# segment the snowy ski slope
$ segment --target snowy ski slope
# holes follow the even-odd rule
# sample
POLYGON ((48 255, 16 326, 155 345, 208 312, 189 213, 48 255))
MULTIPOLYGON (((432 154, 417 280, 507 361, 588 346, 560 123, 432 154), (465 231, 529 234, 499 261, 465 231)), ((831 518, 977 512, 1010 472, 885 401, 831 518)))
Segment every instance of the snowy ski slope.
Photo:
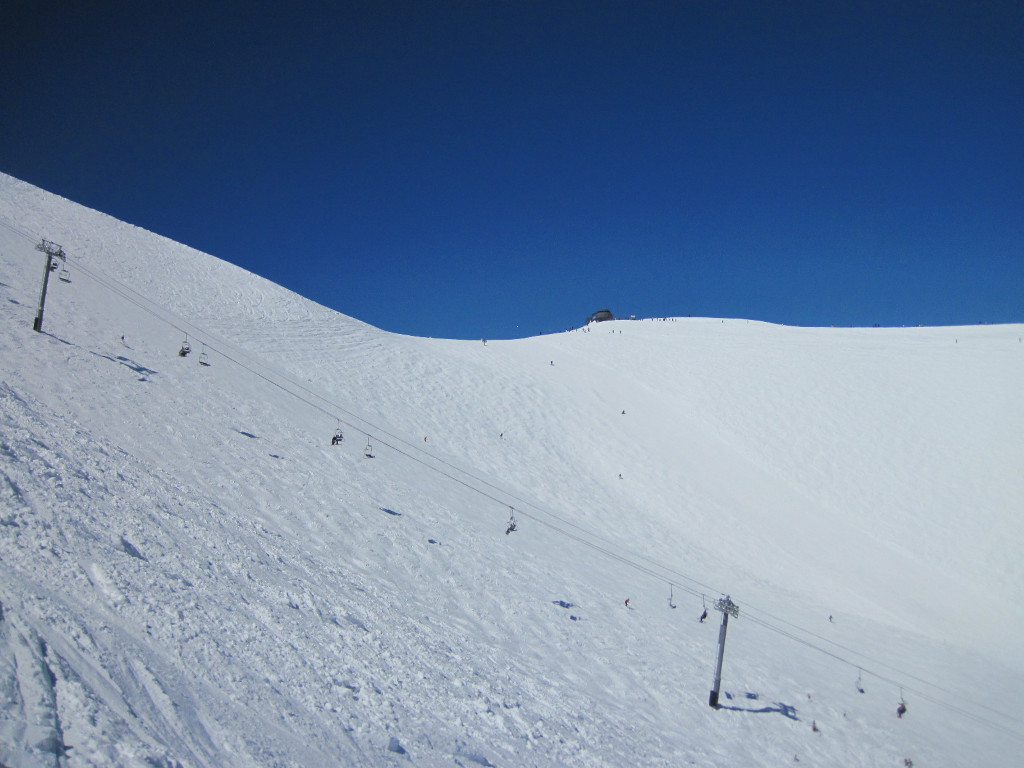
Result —
POLYGON ((469 342, 396 336, 335 312, 224 262, 0 174, 0 766, 787 766, 1017 766, 1024 747, 1024 326, 884 329, 791 328, 737 319, 645 319, 514 341, 469 342), (41 237, 64 245, 71 283, 50 279, 43 334, 32 330, 43 272, 41 237), (721 619, 712 602, 728 593, 741 609, 729 626, 720 710, 708 706, 721 619), (186 334, 194 352, 176 354, 186 334), (896 718, 901 691, 909 712, 896 718))

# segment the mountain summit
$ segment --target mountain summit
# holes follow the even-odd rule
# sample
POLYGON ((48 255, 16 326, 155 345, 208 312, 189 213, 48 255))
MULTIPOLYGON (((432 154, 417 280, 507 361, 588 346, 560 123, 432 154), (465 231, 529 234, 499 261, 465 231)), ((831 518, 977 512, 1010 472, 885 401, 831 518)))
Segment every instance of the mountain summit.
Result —
POLYGON ((733 318, 611 320, 562 334, 482 343, 387 334, 222 261, 0 174, 0 764, 10 766, 782 766, 1012 766, 1024 748, 1024 515, 1024 327, 793 328, 733 318), (68 280, 49 280, 42 332, 33 331, 46 260, 36 248, 43 238, 63 246, 68 280), (739 612, 728 624, 719 708, 709 707, 725 595, 739 612))

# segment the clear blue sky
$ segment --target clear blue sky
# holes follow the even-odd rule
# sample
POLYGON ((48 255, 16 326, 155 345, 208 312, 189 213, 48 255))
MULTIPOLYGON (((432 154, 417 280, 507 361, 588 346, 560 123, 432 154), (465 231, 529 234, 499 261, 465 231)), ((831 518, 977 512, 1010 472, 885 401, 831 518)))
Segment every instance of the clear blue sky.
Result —
POLYGON ((948 324, 1024 321, 1024 4, 1017 2, 567 2, 531 0, 440 2, 64 2, 0 1, 0 170, 249 269, 325 305, 387 330, 424 336, 507 338, 566 329, 602 307, 621 315, 739 317, 799 325, 948 324))

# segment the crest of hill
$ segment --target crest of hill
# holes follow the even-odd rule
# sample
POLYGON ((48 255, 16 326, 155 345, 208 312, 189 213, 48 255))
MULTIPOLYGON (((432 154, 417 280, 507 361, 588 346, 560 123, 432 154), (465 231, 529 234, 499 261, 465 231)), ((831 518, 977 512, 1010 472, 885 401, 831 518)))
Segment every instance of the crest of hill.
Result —
MULTIPOLYGON (((537 663, 535 698, 554 712, 560 697, 592 709, 587 733, 616 722, 622 706, 659 730, 672 722, 659 705, 635 700, 637 687, 659 702, 672 695, 656 670, 619 672, 613 662, 641 637, 653 658, 671 655, 679 631, 662 611, 634 635, 622 616, 594 608, 586 657, 613 692, 585 680, 590 706, 568 693, 585 660, 563 649, 580 638, 536 622, 534 608, 575 589, 588 605, 663 605, 668 581, 710 593, 730 591, 741 603, 804 626, 833 613, 843 618, 840 641, 905 670, 908 657, 921 677, 940 677, 954 658, 970 671, 1004 669, 1006 685, 1019 678, 1024 634, 1021 509, 1024 358, 1020 326, 899 329, 800 329, 729 319, 617 321, 565 334, 487 344, 392 335, 320 306, 234 266, 9 178, 0 176, 5 297, 4 373, 12 402, 31 403, 40 441, 72 424, 79 439, 130 458, 125 473, 168 509, 173 497, 285 538, 287 547, 250 532, 226 542, 261 563, 260 547, 331 570, 338 583, 291 570, 293 611, 322 614, 339 588, 357 619, 392 641, 395 679, 438 657, 468 626, 471 666, 492 692, 504 685, 486 667, 520 636, 513 655, 537 663), (32 243, 41 236, 64 244, 75 281, 47 307, 48 336, 26 332, 42 266, 32 243), (668 565, 639 573, 576 545, 566 532, 641 562, 668 565), (421 611, 435 622, 418 647, 387 633, 421 611), (175 356, 183 331, 211 353, 208 371, 175 356), (417 537, 379 531, 381 507, 397 513, 417 537), (510 505, 521 514, 516 538, 502 535, 510 505), (332 452, 328 438, 341 425, 348 436, 343 450, 332 452), (401 606, 396 613, 364 602, 358 591, 401 606), (434 565, 435 543, 451 540, 453 555, 434 565), (378 446, 374 462, 361 460, 363 440, 378 446), (488 585, 476 608, 466 606, 480 583, 488 585), (167 486, 149 489, 147 473, 167 486), (541 659, 565 658, 566 670, 541 659)), ((84 564, 127 632, 144 589, 122 569, 112 578, 84 564)), ((627 754, 709 756, 695 743, 664 736, 650 749, 629 736, 598 753, 611 764, 627 754)), ((432 679, 439 692, 414 691, 421 708, 454 722, 473 706, 459 685, 432 679)), ((113 541, 132 568, 141 569, 147 547, 132 539, 167 540, 112 501, 128 545, 113 541)), ((214 603, 228 603, 239 590, 276 632, 287 624, 274 601, 240 578, 222 591, 209 582, 214 603)), ((303 714, 299 731, 317 730, 310 703, 297 690, 311 681, 288 663, 297 680, 278 683, 303 714)), ((424 733, 436 726, 422 711, 380 719, 378 728, 424 733)), ((512 755, 518 742, 480 725, 470 729, 476 744, 495 743, 512 755)), ((256 686, 281 658, 256 663, 251 680, 243 659, 226 671, 256 686)), ((785 652, 754 643, 746 649, 771 669, 785 669, 785 652)), ((708 676, 696 661, 713 653, 714 639, 683 651, 698 680, 708 676)), ((147 670, 180 700, 192 689, 160 674, 155 660, 147 670)), ((554 764, 589 764, 582 758, 538 750, 554 764)), ((226 726, 228 704, 196 719, 226 726)), ((207 567, 183 550, 193 584, 207 567)), ((103 460, 87 454, 81 472, 98 476, 103 460)), ((731 757, 762 765, 750 743, 731 757)), ((390 679, 373 684, 401 699, 401 685, 390 679)), ((692 726, 711 727, 700 709, 684 716, 692 726)), ((235 648, 244 622, 223 625, 235 648)), ((748 679, 762 685, 771 677, 752 664, 748 679)), ((297 628, 333 648, 323 629, 297 628)), ((861 765, 841 747, 830 758, 861 765)), ((801 749, 790 733, 778 753, 801 749)), ((943 727, 938 716, 925 732, 937 739, 943 727)), ((514 672, 529 680, 530 664, 516 662, 514 672)), ((171 658, 185 648, 164 637, 171 658)), ((111 620, 98 609, 82 622, 111 620)), ((757 732, 769 740, 778 736, 766 723, 757 732)), ((17 474, 29 494, 35 479, 17 474)), ((280 736, 281 753, 297 747, 280 736)))
POLYGON ((736 554, 755 573, 791 561, 794 579, 862 583, 869 594, 908 577, 935 585, 933 596, 1024 605, 1024 566, 1007 542, 1022 539, 1016 510, 1024 496, 1022 435, 1020 326, 890 329, 807 329, 731 320, 616 321, 549 337, 484 344, 391 335, 310 301, 231 264, 3 176, 4 209, 19 211, 19 225, 63 244, 75 263, 110 277, 136 294, 145 307, 227 354, 248 360, 260 373, 289 375, 361 419, 417 441, 419 431, 434 436, 431 448, 468 464, 572 505, 587 525, 608 526, 628 509, 630 545, 668 557, 672 547, 650 543, 651 531, 666 528, 673 546, 708 547, 692 540, 750 542, 736 554), (503 466, 491 443, 504 433, 506 442, 538 435, 518 466, 503 466), (562 498, 550 468, 587 480, 585 498, 562 498), (872 552, 873 574, 863 575, 863 552, 872 552), (402 410, 412 418, 396 424, 391 415, 402 410), (951 574, 974 574, 967 583, 951 574))

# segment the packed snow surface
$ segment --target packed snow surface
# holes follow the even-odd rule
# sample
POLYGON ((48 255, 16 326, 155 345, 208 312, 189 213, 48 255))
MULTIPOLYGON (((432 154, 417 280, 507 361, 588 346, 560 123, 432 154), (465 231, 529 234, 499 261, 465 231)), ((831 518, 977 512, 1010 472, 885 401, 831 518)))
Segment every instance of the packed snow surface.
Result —
POLYGON ((393 335, 318 305, 242 269, 5 176, 0 180, 0 766, 780 766, 1018 766, 1024 743, 1024 325, 922 328, 793 328, 735 319, 642 319, 515 341, 452 341, 393 335), (709 707, 725 594, 740 608, 728 624, 719 709, 709 707), (42 332, 33 331, 46 257, 35 247, 45 237, 68 255, 49 276, 42 332))

